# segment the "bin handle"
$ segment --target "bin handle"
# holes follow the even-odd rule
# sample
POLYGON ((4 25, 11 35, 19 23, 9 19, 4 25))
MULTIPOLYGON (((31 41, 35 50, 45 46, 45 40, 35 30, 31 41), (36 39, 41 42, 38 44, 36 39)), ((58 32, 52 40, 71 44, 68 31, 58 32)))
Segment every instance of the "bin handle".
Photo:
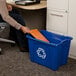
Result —
POLYGON ((71 40, 70 39, 67 39, 62 41, 57 45, 59 45, 63 43, 67 40, 71 40))
POLYGON ((63 17, 63 15, 51 13, 51 15, 61 17, 63 17))

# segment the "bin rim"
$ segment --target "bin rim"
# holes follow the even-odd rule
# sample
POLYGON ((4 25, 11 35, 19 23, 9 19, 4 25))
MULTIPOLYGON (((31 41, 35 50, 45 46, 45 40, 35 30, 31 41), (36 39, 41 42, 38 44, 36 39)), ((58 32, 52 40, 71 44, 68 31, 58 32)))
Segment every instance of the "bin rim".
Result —
POLYGON ((55 46, 53 47, 58 46, 67 40, 71 40, 73 38, 66 39, 57 44, 47 42, 40 40, 36 39, 32 37, 28 34, 27 36, 26 34, 26 38, 28 38, 35 41, 38 41, 45 44, 55 46))
POLYGON ((41 42, 42 43, 50 45, 57 46, 57 44, 47 42, 40 40, 34 38, 29 35, 26 35, 26 38, 28 38, 32 40, 41 42))
MULTIPOLYGON (((72 40, 73 38, 74 37, 63 35, 52 32, 47 31, 47 32, 52 33, 52 34, 61 36, 67 38, 67 40, 72 40)), ((43 32, 46 32, 46 30, 40 30, 41 34, 43 32)))

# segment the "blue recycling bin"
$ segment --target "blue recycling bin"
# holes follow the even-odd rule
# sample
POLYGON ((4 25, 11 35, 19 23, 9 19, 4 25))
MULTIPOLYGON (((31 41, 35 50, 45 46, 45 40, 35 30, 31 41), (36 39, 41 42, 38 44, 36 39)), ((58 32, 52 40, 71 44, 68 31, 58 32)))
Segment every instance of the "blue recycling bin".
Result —
POLYGON ((28 38, 29 49, 30 59, 33 63, 34 62, 40 64, 53 70, 57 70, 61 65, 63 65, 67 63, 69 51, 70 45, 72 38, 73 37, 65 36, 61 35, 46 31, 47 30, 43 30, 39 31, 50 41, 50 43, 46 42, 36 39, 30 35, 25 36, 28 38))

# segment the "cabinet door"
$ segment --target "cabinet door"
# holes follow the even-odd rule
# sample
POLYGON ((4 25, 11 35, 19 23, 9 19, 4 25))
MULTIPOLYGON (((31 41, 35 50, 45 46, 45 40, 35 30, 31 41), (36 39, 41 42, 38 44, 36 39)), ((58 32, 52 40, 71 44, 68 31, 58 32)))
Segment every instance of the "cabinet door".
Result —
POLYGON ((67 15, 68 17, 67 13, 54 11, 49 11, 48 9, 47 16, 47 30, 49 30, 59 32, 65 34, 67 34, 67 15))
POLYGON ((51 9, 56 9, 59 10, 57 9, 61 10, 60 9, 64 10, 68 10, 68 0, 47 0, 47 7, 51 9))
MULTIPOLYGON (((71 19, 69 19, 73 21, 71 21, 69 22, 68 31, 68 35, 72 37, 73 37, 73 38, 70 49, 70 57, 75 58, 76 60, 76 18, 75 20, 72 20, 73 19, 74 18, 71 19), (71 22, 72 22, 72 23, 71 24, 71 22)), ((75 18, 74 15, 73 17, 75 18)))
POLYGON ((68 29, 68 35, 73 37, 72 44, 70 50, 70 57, 75 58, 76 60, 76 11, 75 6, 76 8, 76 0, 69 0, 69 6, 70 4, 69 9, 69 17, 68 26, 69 24, 68 29))

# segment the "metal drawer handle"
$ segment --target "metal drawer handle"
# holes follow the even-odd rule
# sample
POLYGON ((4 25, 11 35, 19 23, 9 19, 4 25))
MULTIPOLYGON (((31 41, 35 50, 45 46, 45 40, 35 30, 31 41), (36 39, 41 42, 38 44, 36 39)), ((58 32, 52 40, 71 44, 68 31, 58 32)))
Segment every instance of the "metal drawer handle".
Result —
POLYGON ((51 15, 56 16, 63 17, 63 15, 60 15, 51 13, 51 15))

